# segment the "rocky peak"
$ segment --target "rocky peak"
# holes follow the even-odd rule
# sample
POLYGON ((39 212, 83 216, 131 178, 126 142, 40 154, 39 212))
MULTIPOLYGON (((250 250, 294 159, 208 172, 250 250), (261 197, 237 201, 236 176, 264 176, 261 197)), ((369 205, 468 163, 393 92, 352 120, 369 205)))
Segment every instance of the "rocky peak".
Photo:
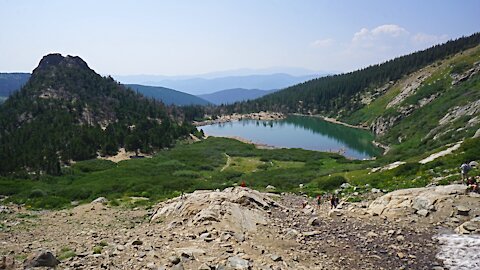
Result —
POLYGON ((53 67, 61 67, 74 68, 89 69, 88 65, 84 60, 77 56, 72 56, 68 55, 65 57, 58 53, 52 53, 54 54, 49 54, 43 57, 40 62, 38 66, 34 69, 33 73, 34 75, 40 71, 49 69, 53 67))

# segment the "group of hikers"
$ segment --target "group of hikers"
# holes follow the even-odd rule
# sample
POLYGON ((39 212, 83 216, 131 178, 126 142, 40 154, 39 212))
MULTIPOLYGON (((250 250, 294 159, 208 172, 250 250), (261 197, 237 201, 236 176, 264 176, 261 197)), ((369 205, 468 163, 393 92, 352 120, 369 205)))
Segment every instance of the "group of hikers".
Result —
POLYGON ((479 193, 480 191, 479 183, 480 179, 480 176, 472 177, 474 176, 469 177, 468 174, 472 169, 474 167, 478 166, 478 162, 473 161, 469 163, 467 162, 463 163, 460 167, 460 170, 462 178, 462 183, 467 185, 472 192, 476 192, 479 193))
MULTIPOLYGON (((317 206, 320 207, 322 202, 322 198, 325 198, 324 201, 327 201, 327 197, 330 204, 330 208, 333 209, 337 208, 337 207, 339 204, 339 197, 333 194, 331 196, 325 195, 318 195, 316 199, 317 203, 317 206)), ((302 204, 302 208, 304 208, 308 205, 308 201, 303 201, 302 204)))

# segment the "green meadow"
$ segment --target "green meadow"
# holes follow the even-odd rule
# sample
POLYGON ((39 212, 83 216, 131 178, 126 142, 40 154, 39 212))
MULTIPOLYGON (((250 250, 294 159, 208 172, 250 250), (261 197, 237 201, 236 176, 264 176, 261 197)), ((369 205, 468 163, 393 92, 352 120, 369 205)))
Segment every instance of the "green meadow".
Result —
POLYGON ((412 161, 392 170, 372 172, 372 168, 384 165, 381 159, 369 161, 349 160, 337 154, 295 149, 258 149, 254 146, 231 139, 211 137, 196 143, 179 143, 173 148, 159 152, 152 158, 126 160, 118 163, 97 159, 78 162, 70 167, 64 167, 62 176, 34 176, 23 178, 0 178, 0 195, 8 196, 7 201, 24 204, 27 208, 38 209, 54 209, 70 207, 72 200, 81 203, 89 202, 98 197, 105 196, 114 204, 131 201, 130 197, 145 197, 151 200, 138 200, 130 205, 150 204, 179 195, 183 192, 205 189, 221 189, 245 182, 247 186, 262 190, 269 184, 276 188, 273 192, 297 192, 312 195, 327 193, 339 188, 342 183, 347 182, 357 187, 343 190, 343 196, 350 196, 355 191, 359 198, 373 187, 389 191, 394 189, 424 186, 434 179, 442 178, 439 184, 446 184, 458 180, 458 165, 464 160, 473 159, 480 150, 479 138, 468 140, 453 154, 424 165, 412 161), (298 187, 303 183, 303 188, 298 187))

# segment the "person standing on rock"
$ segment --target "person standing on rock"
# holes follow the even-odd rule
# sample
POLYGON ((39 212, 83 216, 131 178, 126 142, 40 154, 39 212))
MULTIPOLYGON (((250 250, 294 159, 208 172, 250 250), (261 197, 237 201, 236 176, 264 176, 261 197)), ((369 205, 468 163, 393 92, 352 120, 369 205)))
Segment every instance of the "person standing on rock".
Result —
POLYGON ((321 194, 317 195, 317 206, 320 207, 321 205, 321 195, 319 195, 321 194))
POLYGON ((468 173, 471 169, 471 167, 467 161, 460 166, 460 168, 462 179, 462 183, 466 183, 468 179, 468 173))

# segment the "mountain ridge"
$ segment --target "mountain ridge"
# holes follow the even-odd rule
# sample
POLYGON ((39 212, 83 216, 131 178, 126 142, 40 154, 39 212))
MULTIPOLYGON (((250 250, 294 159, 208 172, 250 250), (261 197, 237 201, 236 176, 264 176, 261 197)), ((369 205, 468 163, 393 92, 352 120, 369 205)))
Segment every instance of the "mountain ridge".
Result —
POLYGON ((227 89, 207 94, 197 95, 200 97, 209 101, 214 104, 218 105, 223 104, 230 104, 243 101, 255 99, 276 91, 278 90, 246 89, 242 88, 235 88, 231 89, 227 89))
POLYGON ((0 132, 0 174, 21 173, 33 173, 38 175, 44 173, 56 175, 61 173, 61 164, 68 164, 73 160, 82 160, 96 157, 99 153, 103 155, 114 155, 122 146, 130 151, 151 152, 171 145, 179 137, 187 135, 195 129, 187 123, 180 123, 181 119, 174 119, 169 108, 162 103, 144 97, 116 82, 110 77, 102 77, 89 68, 81 58, 69 56, 64 57, 59 54, 51 54, 42 58, 38 66, 33 72, 31 77, 22 89, 13 93, 0 107, 0 123, 3 128, 0 132))
MULTIPOLYGON (((268 90, 273 89, 281 89, 314 78, 320 77, 323 75, 314 75, 294 76, 283 73, 275 73, 277 74, 238 76, 231 76, 207 79, 203 78, 169 79, 164 79, 157 81, 137 81, 134 83, 145 85, 166 87, 191 94, 196 95, 206 94, 227 89, 239 88, 268 90)), ((120 76, 116 76, 122 83, 133 83, 132 81, 122 80, 120 76)))
POLYGON ((151 86, 135 84, 126 84, 126 86, 138 92, 147 97, 151 97, 163 102, 164 104, 169 105, 185 106, 188 105, 208 105, 211 103, 201 97, 196 96, 169 88, 157 86, 151 86))

